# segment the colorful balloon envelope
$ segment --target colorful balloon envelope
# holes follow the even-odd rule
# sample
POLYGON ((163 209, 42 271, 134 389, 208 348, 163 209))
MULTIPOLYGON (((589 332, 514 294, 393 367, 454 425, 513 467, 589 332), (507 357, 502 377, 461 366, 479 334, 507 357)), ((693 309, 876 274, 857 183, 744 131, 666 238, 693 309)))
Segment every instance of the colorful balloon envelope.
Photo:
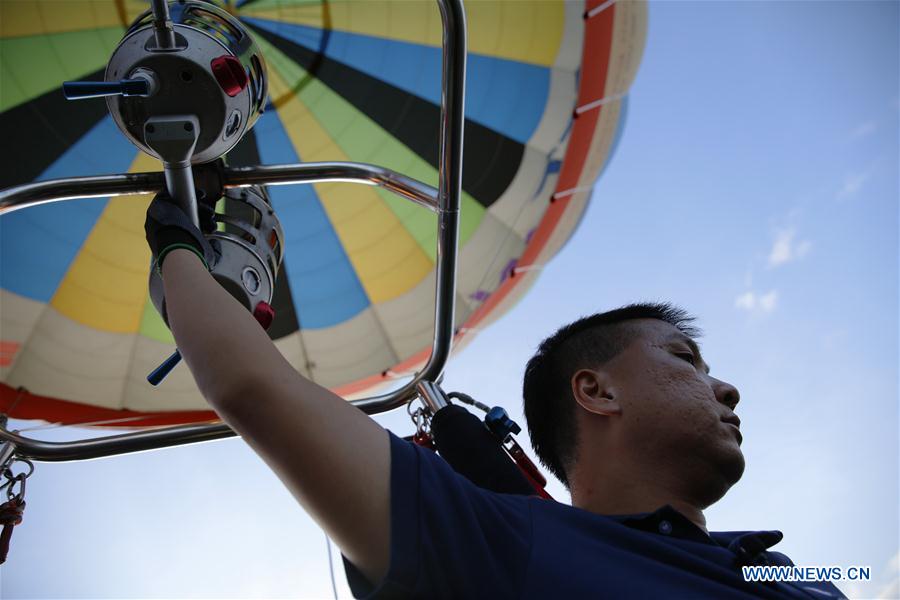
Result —
MULTIPOLYGON (((481 0, 467 3, 468 43, 466 117, 453 352, 519 301, 577 227, 597 179, 615 149, 625 121, 626 95, 640 62, 646 31, 646 6, 640 2, 481 0)), ((147 290, 150 257, 142 227, 150 195, 57 201, 0 216, 0 411, 14 417, 64 423, 104 422, 125 427, 214 420, 186 366, 176 368, 158 388, 145 379, 175 348, 173 337, 151 304, 147 290)), ((441 90, 441 17, 432 0, 365 1, 253 0, 221 4, 250 28, 262 50, 269 75, 269 102, 255 127, 226 158, 231 165, 276 164, 321 161, 356 161, 384 166, 437 187, 441 90)), ((379 188, 343 183, 269 187, 270 198, 285 230, 285 257, 274 295, 275 320, 268 333, 284 356, 302 375, 350 399, 384 391, 423 366, 431 353, 434 319, 437 215, 379 188)), ((0 188, 61 177, 162 170, 160 163, 136 150, 117 129, 102 100, 66 102, 60 89, 63 81, 101 79, 108 58, 129 25, 149 4, 132 0, 45 0, 0 3, 0 128, 4 135, 0 188)))

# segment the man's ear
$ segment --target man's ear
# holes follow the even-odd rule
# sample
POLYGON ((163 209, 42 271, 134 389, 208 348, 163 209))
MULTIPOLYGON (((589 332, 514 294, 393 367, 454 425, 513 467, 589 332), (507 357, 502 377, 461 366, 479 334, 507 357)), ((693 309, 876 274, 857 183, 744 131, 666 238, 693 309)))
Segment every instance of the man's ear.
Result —
POLYGON ((597 371, 589 369, 580 369, 573 376, 571 381, 573 397, 580 406, 590 413, 607 416, 621 414, 622 410, 617 398, 617 394, 610 375, 604 370, 597 371))

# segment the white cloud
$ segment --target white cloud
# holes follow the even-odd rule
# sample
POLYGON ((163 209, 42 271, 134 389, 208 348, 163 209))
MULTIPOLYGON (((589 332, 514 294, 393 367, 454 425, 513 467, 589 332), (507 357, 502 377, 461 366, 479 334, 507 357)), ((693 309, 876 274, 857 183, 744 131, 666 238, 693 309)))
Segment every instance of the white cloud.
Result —
POLYGON ((772 290, 764 295, 759 296, 759 306, 762 311, 767 313, 773 311, 776 305, 778 296, 776 290, 772 290))
POLYGON ((755 292, 751 290, 739 295, 735 300, 735 307, 753 313, 770 313, 776 308, 778 296, 777 290, 771 290, 764 294, 755 292))
POLYGON ((751 291, 741 295, 736 298, 735 305, 738 308, 749 310, 753 310, 756 303, 756 299, 754 293, 751 291))
POLYGON ((851 131, 851 138, 857 138, 864 137, 876 131, 877 125, 876 121, 870 120, 860 124, 851 131))
POLYGON ((876 597, 879 599, 889 600, 893 600, 900 597, 900 551, 892 557, 888 563, 887 574, 889 578, 887 583, 881 587, 876 597))
POLYGON ((895 576, 894 580, 883 587, 878 593, 877 598, 885 600, 893 600, 900 597, 900 580, 895 576))
POLYGON ((839 200, 843 200, 856 195, 862 188, 871 176, 874 169, 870 168, 869 170, 849 174, 845 177, 842 185, 836 195, 839 200))
POLYGON ((776 236, 774 243, 769 255, 768 264, 770 268, 779 266, 788 262, 799 259, 808 254, 813 244, 808 240, 795 241, 796 232, 792 228, 779 231, 776 236))

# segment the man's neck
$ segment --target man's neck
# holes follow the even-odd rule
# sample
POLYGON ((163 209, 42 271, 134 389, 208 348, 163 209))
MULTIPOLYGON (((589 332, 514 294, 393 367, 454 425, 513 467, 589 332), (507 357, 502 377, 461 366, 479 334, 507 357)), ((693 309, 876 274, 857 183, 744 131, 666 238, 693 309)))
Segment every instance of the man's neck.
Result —
POLYGON ((572 506, 598 514, 609 515, 619 515, 654 512, 666 504, 670 505, 705 532, 708 533, 705 517, 702 510, 693 503, 668 490, 657 482, 651 485, 636 481, 632 478, 624 481, 613 482, 611 478, 603 478, 604 486, 572 481, 572 506))

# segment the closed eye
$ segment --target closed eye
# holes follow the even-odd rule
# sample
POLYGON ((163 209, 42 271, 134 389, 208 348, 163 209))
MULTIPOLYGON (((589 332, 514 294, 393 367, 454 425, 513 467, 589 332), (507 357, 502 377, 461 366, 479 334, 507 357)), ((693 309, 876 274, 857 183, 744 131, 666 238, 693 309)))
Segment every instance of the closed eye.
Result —
POLYGON ((685 360, 691 364, 691 365, 695 365, 696 360, 693 354, 691 353, 676 353, 676 357, 677 356, 685 360))
POLYGON ((669 340, 672 342, 671 351, 677 356, 685 360, 691 364, 696 368, 701 369, 709 374, 710 370, 709 365, 701 358, 701 354, 695 342, 690 338, 681 333, 677 333, 669 340))

